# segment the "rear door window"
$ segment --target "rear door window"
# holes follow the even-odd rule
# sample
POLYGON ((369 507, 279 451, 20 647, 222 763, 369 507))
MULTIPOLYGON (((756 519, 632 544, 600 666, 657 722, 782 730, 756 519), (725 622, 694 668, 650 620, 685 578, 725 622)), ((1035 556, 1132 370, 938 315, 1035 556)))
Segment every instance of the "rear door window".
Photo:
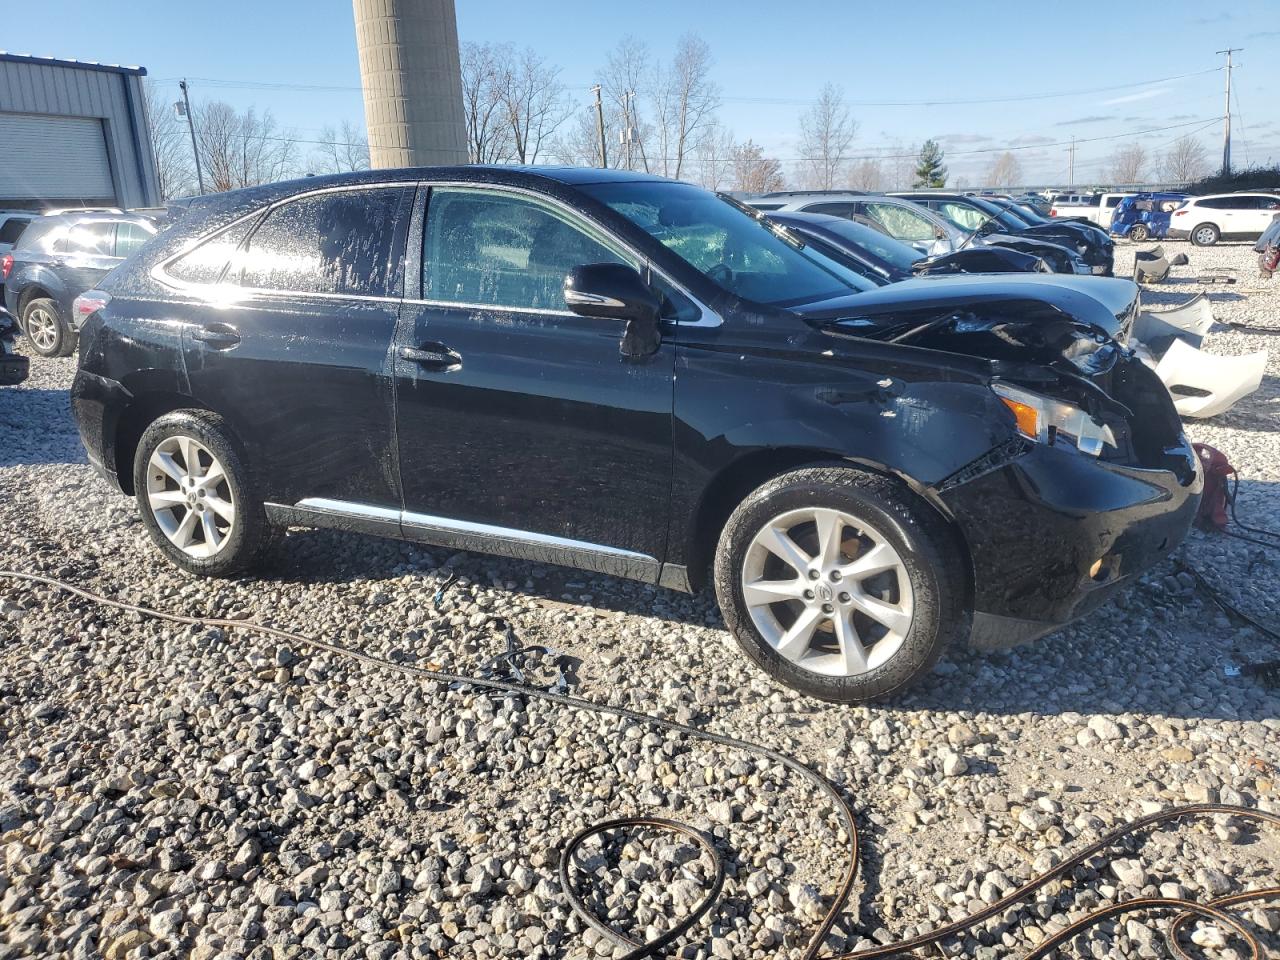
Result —
POLYGON ((848 219, 853 217, 856 211, 856 204, 852 202, 823 202, 809 205, 803 208, 804 212, 830 215, 848 219))
POLYGON ((240 285, 250 288, 301 293, 376 296, 399 295, 391 278, 397 274, 392 265, 392 254, 413 191, 404 187, 383 187, 316 194, 289 201, 270 211, 250 239, 241 261, 240 285))
POLYGON ((884 227, 889 235, 906 242, 931 241, 935 238, 934 226, 928 219, 903 206, 866 200, 864 208, 865 216, 884 227))
POLYGON ((115 221, 95 221, 76 224, 69 228, 55 246, 55 251, 90 256, 112 256, 114 247, 115 221))

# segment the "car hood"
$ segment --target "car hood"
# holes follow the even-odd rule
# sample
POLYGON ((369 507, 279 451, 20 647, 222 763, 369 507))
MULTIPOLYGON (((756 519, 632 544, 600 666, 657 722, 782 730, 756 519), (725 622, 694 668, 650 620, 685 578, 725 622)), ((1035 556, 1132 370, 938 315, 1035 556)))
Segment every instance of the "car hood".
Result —
POLYGON ((878 339, 892 339, 918 322, 921 317, 940 317, 950 313, 997 317, 1004 323, 1019 321, 1032 324, 1067 319, 1092 328, 1123 344, 1138 313, 1140 294, 1137 284, 1123 279, 1061 274, 1030 273, 1026 274, 967 274, 914 278, 863 293, 815 302, 790 308, 794 312, 819 325, 838 324, 849 332, 878 339))

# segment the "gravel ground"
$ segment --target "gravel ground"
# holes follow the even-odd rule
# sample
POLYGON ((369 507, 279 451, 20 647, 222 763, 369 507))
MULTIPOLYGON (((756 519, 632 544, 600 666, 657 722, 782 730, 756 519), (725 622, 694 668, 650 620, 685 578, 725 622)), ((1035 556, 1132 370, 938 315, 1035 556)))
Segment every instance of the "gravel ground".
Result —
MULTIPOLYGON (((769 760, 584 712, 447 690, 394 673, 237 632, 175 627, 0 580, 0 958, 39 955, 85 957, 606 957, 621 953, 571 916, 554 874, 561 844, 587 823, 635 813, 675 816, 711 833, 728 861, 724 897, 673 955, 717 958, 798 956, 843 867, 844 843, 823 800, 769 760)), ((250 618, 341 641, 394 661, 469 671, 503 647, 493 618, 505 618, 524 642, 545 644, 578 660, 576 693, 762 742, 801 758, 842 786, 856 806, 867 854, 859 889, 827 946, 838 950, 927 930, 987 902, 1119 822, 1169 805, 1216 800, 1280 812, 1280 689, 1222 674, 1225 661, 1276 656, 1273 643, 1230 620, 1170 561, 1085 621, 1028 647, 997 655, 954 650, 921 686, 891 705, 841 710, 770 685, 736 651, 711 601, 590 574, 328 532, 294 531, 279 548, 270 578, 231 583, 191 580, 160 563, 129 501, 114 493, 88 468, 66 408, 73 361, 35 361, 29 383, 0 393, 0 566, 47 574, 171 612, 250 618)), ((991 920, 948 952, 978 958, 1016 956, 1098 903, 1144 895, 1203 897, 1275 883, 1280 834, 1211 819, 1155 834, 1048 887, 1026 909, 991 920)), ((1204 265, 1235 266, 1243 283, 1208 289, 1219 316, 1257 329, 1212 333, 1206 348, 1222 353, 1273 351, 1264 388, 1219 419, 1189 425, 1193 437, 1221 447, 1242 472, 1240 509, 1247 522, 1280 530, 1280 281, 1256 285, 1249 246, 1196 250, 1191 265, 1146 293, 1147 303, 1179 302, 1200 289, 1190 278, 1204 265)), ((640 832, 588 847, 575 881, 613 922, 649 939, 697 905, 711 864, 695 847, 666 835, 640 832)), ((1261 620, 1280 623, 1279 556, 1233 538, 1193 533, 1185 559, 1261 620)), ((1069 956, 1164 956, 1156 926, 1120 918, 1076 939, 1069 956)), ((1280 948, 1280 904, 1243 911, 1273 952, 1280 948)), ((1202 926, 1194 939, 1211 946, 1221 934, 1202 926)), ((1126 271, 1134 248, 1121 245, 1118 272, 1126 271)), ((1215 955, 1243 957, 1238 940, 1215 955)))

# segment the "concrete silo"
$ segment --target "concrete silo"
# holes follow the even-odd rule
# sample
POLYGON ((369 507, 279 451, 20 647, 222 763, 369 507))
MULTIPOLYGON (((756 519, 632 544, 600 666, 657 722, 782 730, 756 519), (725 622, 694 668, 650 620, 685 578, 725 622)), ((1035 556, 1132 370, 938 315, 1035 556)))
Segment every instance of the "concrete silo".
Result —
POLYGON ((376 168, 459 163, 467 163, 459 51, 454 0, 353 0, 355 24, 372 167, 376 168))

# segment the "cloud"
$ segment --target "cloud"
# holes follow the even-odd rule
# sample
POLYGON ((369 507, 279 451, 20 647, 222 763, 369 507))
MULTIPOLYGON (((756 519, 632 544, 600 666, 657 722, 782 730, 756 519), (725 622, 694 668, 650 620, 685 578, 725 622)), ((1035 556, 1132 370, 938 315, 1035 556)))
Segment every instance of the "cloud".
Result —
POLYGON ((1020 146, 1030 146, 1046 144, 1055 142, 1055 138, 1042 135, 1025 135, 1017 137, 1010 141, 1011 145, 1020 146))
POLYGON ((955 134, 944 134, 936 137, 935 139, 949 143, 958 145, 967 144, 977 144, 987 142, 991 142, 993 138, 985 135, 966 133, 957 133, 955 134))
POLYGON ((1192 22, 1196 24, 1205 25, 1226 22, 1234 19, 1233 15, 1229 12, 1223 11, 1214 16, 1194 18, 1192 22))
POLYGON ((1060 121, 1055 124, 1057 126, 1066 126, 1081 125, 1102 122, 1116 119, 1116 115, 1093 115, 1065 121, 1060 121))
POLYGON ((1177 114, 1164 118, 1173 122, 1198 119, 1196 114, 1177 114))
POLYGON ((1246 38, 1250 39, 1269 39, 1280 38, 1280 31, 1262 31, 1249 34, 1246 38))
POLYGON ((1170 92, 1172 88, 1167 86, 1148 89, 1135 93, 1109 99, 1101 102, 1103 106, 1109 106, 1146 100, 1162 96, 1170 92))

